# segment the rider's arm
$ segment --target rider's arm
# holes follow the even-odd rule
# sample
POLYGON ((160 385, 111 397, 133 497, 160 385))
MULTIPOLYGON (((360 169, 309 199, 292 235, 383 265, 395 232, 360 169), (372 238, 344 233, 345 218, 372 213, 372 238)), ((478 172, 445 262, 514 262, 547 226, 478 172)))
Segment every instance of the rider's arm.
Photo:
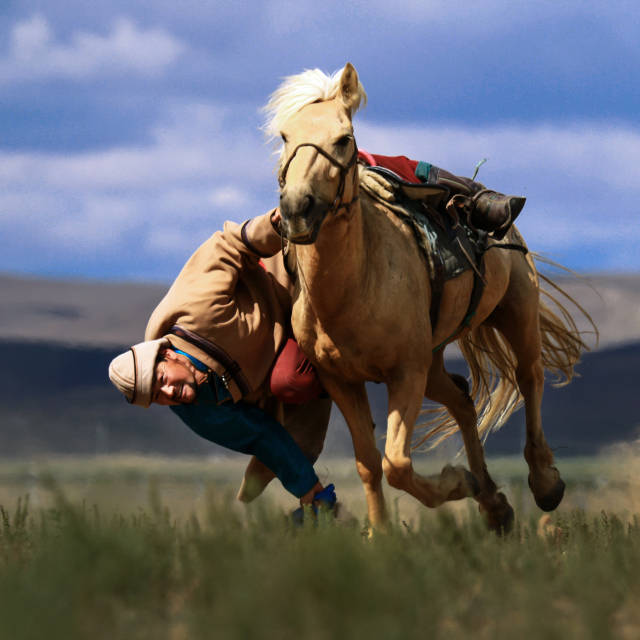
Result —
POLYGON ((235 404, 229 402, 220 405, 192 404, 172 406, 171 409, 198 435, 215 443, 242 453, 254 455, 278 477, 285 488, 297 497, 303 497, 313 489, 318 481, 312 465, 287 431, 274 419, 257 407, 241 402, 235 404))
POLYGON ((186 263, 170 289, 151 315, 145 333, 145 341, 166 335, 175 322, 197 331, 198 327, 232 323, 237 322, 239 312, 236 301, 236 285, 243 269, 260 269, 258 263, 262 257, 275 255, 281 248, 281 239, 272 222, 272 217, 277 218, 277 209, 249 220, 242 224, 226 222, 223 231, 216 232, 195 251, 186 263))
POLYGON ((257 267, 259 259, 275 255, 281 248, 282 240, 271 221, 274 211, 267 213, 248 220, 241 224, 226 221, 223 231, 215 233, 209 242, 213 243, 206 256, 211 264, 202 264, 198 270, 201 274, 210 271, 215 271, 216 277, 211 280, 212 287, 211 292, 214 298, 218 297, 220 303, 224 305, 224 298, 233 299, 239 274, 243 269, 257 267))

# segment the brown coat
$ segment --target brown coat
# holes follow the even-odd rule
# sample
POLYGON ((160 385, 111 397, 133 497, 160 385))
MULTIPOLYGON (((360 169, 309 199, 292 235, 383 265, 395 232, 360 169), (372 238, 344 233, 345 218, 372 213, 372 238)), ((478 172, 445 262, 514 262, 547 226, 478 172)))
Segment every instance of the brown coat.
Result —
POLYGON ((229 383, 229 389, 235 402, 244 396, 240 387, 246 386, 245 400, 256 401, 279 351, 290 333, 291 296, 276 259, 267 261, 277 276, 267 272, 259 263, 259 259, 279 253, 282 241, 270 222, 272 211, 241 224, 226 221, 223 231, 215 233, 197 249, 185 265, 169 290, 151 315, 145 333, 145 341, 167 336, 173 346, 192 354, 221 376, 225 373, 225 367, 210 355, 184 339, 168 332, 175 324, 212 342, 240 366, 240 371, 237 375, 245 384, 239 386, 233 379, 229 383))
MULTIPOLYGON (((150 317, 145 334, 145 341, 166 336, 173 346, 197 357, 219 375, 224 374, 224 367, 209 355, 178 336, 167 333, 176 324, 212 342, 238 363, 250 390, 244 397, 236 383, 230 381, 229 388, 234 401, 242 400, 260 406, 284 426, 310 461, 314 463, 322 450, 329 420, 331 405, 330 398, 319 398, 304 405, 284 405, 268 394, 268 377, 279 350, 291 333, 290 325, 293 285, 284 269, 280 238, 271 225, 271 212, 240 225, 227 221, 222 232, 217 232, 195 251, 150 317), (258 265, 262 256, 267 270, 258 265)), ((240 500, 249 501, 257 496, 275 475, 254 457, 249 463, 239 495, 240 500)))

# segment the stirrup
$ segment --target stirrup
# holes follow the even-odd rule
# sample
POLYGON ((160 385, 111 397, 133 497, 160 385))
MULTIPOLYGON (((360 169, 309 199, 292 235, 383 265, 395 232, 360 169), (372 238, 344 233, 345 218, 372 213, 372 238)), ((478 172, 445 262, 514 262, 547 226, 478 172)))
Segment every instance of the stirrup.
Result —
POLYGON ((477 228, 487 231, 495 238, 499 240, 503 238, 524 206, 527 198, 516 196, 510 196, 488 189, 482 189, 471 198, 471 209, 469 217, 470 222, 477 228))
POLYGON ((491 233, 496 240, 502 240, 513 224, 525 205, 526 199, 525 197, 515 196, 511 196, 509 202, 509 211, 510 215, 508 220, 501 226, 491 233))

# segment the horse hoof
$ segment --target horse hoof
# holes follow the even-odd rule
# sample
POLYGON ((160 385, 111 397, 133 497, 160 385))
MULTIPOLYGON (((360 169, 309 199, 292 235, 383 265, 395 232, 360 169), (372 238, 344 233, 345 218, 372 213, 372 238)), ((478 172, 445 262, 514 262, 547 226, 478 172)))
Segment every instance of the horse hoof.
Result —
POLYGON ((533 493, 535 502, 540 509, 546 512, 549 512, 555 510, 563 499, 565 488, 565 483, 559 476, 552 490, 542 496, 536 495, 531 482, 531 476, 529 476, 529 485, 533 493))
POLYGON ((485 517, 488 528, 501 536, 510 533, 513 527, 515 516, 513 508, 511 507, 503 493, 498 493, 491 509, 486 508, 480 503, 479 510, 485 517))
POLYGON ((440 487, 447 497, 445 501, 462 499, 468 497, 476 497, 480 491, 480 485, 474 474, 462 466, 458 466, 454 467, 448 464, 442 470, 439 480, 440 487))

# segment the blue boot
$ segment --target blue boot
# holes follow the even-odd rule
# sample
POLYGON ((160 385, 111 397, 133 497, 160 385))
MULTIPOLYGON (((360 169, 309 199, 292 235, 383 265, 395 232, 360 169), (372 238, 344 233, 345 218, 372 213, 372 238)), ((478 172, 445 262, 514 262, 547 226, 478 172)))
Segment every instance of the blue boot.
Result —
MULTIPOLYGON (((334 512, 337 499, 334 484, 328 484, 323 490, 315 493, 311 507, 314 516, 317 516, 319 509, 328 512, 334 512)), ((304 508, 301 506, 292 512, 291 517, 294 524, 298 525, 302 525, 304 520, 304 508)))

